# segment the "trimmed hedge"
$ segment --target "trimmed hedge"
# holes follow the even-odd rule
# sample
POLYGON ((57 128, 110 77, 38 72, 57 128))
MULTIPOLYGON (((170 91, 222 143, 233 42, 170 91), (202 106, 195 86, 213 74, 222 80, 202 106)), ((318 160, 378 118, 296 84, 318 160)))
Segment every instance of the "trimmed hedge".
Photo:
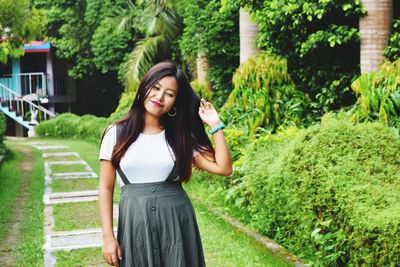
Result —
POLYGON ((88 115, 80 116, 70 113, 65 113, 60 115, 55 118, 45 121, 39 123, 35 128, 36 132, 39 136, 50 137, 55 137, 78 138, 93 141, 98 143, 101 137, 104 130, 108 124, 107 118, 99 117, 92 115, 88 115))
POLYGON ((211 201, 218 203, 232 214, 283 245, 306 261, 318 266, 364 265, 369 266, 399 266, 400 262, 400 187, 400 138, 398 132, 379 123, 354 124, 347 120, 337 120, 325 116, 321 124, 305 130, 290 130, 274 135, 266 135, 247 147, 241 162, 241 166, 235 169, 231 185, 220 180, 198 175, 195 179, 202 179, 207 186, 211 183, 210 187, 214 193, 211 201))

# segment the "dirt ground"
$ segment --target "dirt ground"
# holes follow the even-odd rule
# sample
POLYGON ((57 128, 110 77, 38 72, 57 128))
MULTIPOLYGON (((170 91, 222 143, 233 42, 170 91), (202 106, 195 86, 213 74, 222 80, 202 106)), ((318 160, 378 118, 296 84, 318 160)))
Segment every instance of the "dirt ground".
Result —
POLYGON ((23 173, 20 187, 19 191, 12 208, 11 220, 7 223, 9 228, 10 228, 7 234, 3 240, 0 240, 0 258, 1 266, 14 266, 16 257, 15 255, 14 248, 21 242, 20 237, 20 225, 23 218, 23 207, 28 199, 30 186, 31 186, 32 178, 31 174, 33 169, 33 157, 32 148, 24 146, 17 146, 16 151, 24 153, 24 160, 19 163, 19 168, 23 173))

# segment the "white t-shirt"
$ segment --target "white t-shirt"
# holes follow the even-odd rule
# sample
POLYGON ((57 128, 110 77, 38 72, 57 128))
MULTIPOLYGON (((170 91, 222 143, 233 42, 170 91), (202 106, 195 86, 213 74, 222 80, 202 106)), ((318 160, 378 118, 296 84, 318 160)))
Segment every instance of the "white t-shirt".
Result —
MULTIPOLYGON (((161 133, 149 135, 140 133, 137 139, 130 146, 123 157, 121 158, 120 167, 127 177, 130 183, 143 183, 165 181, 170 173, 174 165, 175 156, 173 150, 166 141, 165 134, 165 129, 161 133)), ((111 160, 113 149, 116 143, 116 125, 110 125, 107 130, 100 147, 99 159, 111 160)), ((117 179, 120 186, 124 185, 117 172, 117 179)), ((200 153, 194 149, 193 153, 193 157, 200 153)))

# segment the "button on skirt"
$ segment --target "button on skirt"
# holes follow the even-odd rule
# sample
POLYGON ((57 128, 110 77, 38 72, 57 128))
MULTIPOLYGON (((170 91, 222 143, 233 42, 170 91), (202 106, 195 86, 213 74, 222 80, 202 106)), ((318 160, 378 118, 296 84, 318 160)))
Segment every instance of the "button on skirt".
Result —
POLYGON ((179 182, 165 181, 166 182, 145 183, 127 184, 122 187, 121 199, 119 206, 119 216, 117 238, 122 251, 122 259, 119 266, 158 267, 190 267, 205 266, 205 262, 203 252, 201 240, 194 210, 189 198, 179 182))

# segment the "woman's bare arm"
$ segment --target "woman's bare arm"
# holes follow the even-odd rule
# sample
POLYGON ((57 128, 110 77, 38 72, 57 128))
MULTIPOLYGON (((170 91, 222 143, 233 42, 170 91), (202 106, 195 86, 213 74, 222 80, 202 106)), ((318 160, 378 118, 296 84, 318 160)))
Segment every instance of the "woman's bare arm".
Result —
POLYGON ((115 183, 116 173, 115 169, 109 160, 100 160, 100 180, 98 201, 101 224, 103 237, 103 257, 105 261, 111 265, 115 266, 119 266, 118 258, 121 259, 121 251, 117 241, 114 235, 113 226, 113 195, 115 183))
POLYGON ((112 224, 113 208, 112 203, 113 205, 113 196, 115 181, 115 168, 112 166, 111 161, 105 160, 100 160, 100 173, 99 194, 98 198, 100 217, 102 228, 103 236, 114 236, 113 228, 112 224))
MULTIPOLYGON (((213 155, 209 152, 205 151, 194 157, 193 163, 197 167, 211 173, 225 176, 229 176, 232 172, 233 168, 228 146, 226 141, 222 130, 219 130, 213 133, 213 137, 215 145, 215 155, 213 155)), ((220 123, 220 120, 217 112, 211 103, 201 99, 201 104, 199 108, 199 115, 205 124, 206 123, 211 128, 212 128, 220 123)))
POLYGON ((201 153, 194 157, 194 165, 199 168, 208 172, 219 175, 228 176, 232 173, 233 168, 232 167, 232 162, 227 144, 222 130, 219 130, 213 134, 214 141, 215 145, 215 153, 214 157, 209 152, 205 151, 201 153), (215 162, 213 159, 215 156, 215 162))

